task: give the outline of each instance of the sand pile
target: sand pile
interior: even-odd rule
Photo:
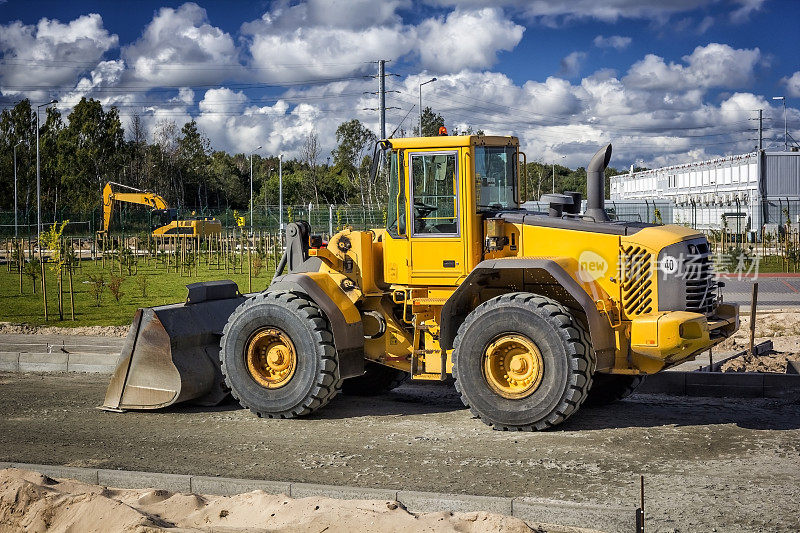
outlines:
[[[766,354],[755,356],[744,355],[728,361],[722,365],[721,370],[725,372],[753,372],[786,373],[787,361],[794,360],[800,360],[800,312],[787,310],[771,310],[757,313],[756,317],[755,344],[771,339],[774,350]],[[740,329],[730,338],[726,340],[714,349],[715,353],[730,351],[739,351],[749,347],[750,329],[750,318],[749,313],[742,313],[740,317]]]
[[[775,352],[773,351],[768,353],[754,356],[747,354],[729,360],[722,364],[721,369],[722,372],[749,372],[772,373],[786,373],[788,361],[796,361],[800,360],[800,355],[793,353]]]
[[[258,491],[226,497],[176,493],[162,490],[111,489],[70,480],[57,481],[36,472],[14,469],[0,470],[0,532],[111,532],[210,531],[242,532],[247,531],[335,533],[422,531],[435,533],[442,532],[568,532],[587,531],[564,527],[543,526],[534,530],[517,518],[481,512],[412,514],[395,502],[380,500],[339,500],[324,498],[293,499],[283,495],[273,495]]]

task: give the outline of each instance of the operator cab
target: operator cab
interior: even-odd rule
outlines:
[[[388,186],[389,194],[386,231],[384,240],[385,262],[385,280],[390,283],[441,285],[455,285],[481,260],[482,250],[483,219],[487,213],[520,209],[518,179],[520,156],[516,137],[471,135],[392,139],[378,144],[388,152],[389,165]]]
[[[151,231],[168,225],[172,222],[178,220],[178,210],[175,208],[168,208],[166,209],[154,209],[150,211],[150,219]]]

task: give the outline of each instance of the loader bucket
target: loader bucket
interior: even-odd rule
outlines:
[[[155,409],[190,400],[201,405],[215,405],[222,401],[227,395],[220,369],[219,356],[219,344],[223,329],[230,315],[246,299],[233,281],[216,281],[187,285],[189,293],[187,302],[137,310],[110,383],[101,409],[115,411],[130,409]]]

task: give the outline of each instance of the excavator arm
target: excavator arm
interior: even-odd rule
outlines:
[[[108,182],[105,186],[103,192],[103,232],[108,232],[115,202],[124,202],[148,206],[152,209],[167,209],[166,201],[159,195],[113,182]],[[131,192],[119,192],[115,191],[112,185],[130,190]]]

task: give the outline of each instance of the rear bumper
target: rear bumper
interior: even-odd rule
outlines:
[[[669,365],[685,361],[717,344],[734,333],[739,327],[738,304],[720,304],[715,315],[709,318],[702,314],[682,311],[665,312],[636,318],[631,323],[631,351],[646,358],[659,360]]]

